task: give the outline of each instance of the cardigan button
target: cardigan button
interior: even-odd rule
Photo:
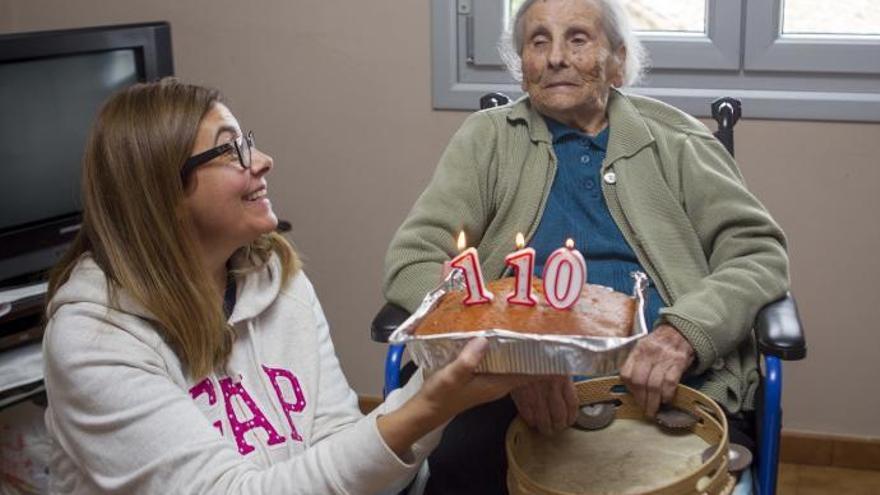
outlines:
[[[614,172],[607,172],[603,177],[604,181],[608,184],[612,184],[611,185],[615,184],[617,180],[616,175]]]

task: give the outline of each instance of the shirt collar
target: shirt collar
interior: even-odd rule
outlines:
[[[567,137],[580,138],[587,140],[591,146],[598,148],[604,151],[607,150],[608,139],[609,135],[609,126],[607,126],[595,136],[590,135],[561,123],[551,118],[545,116],[544,119],[552,136],[552,140],[554,144],[558,143]]]
[[[609,133],[607,154],[602,167],[608,167],[620,158],[632,156],[655,140],[643,117],[632,101],[617,89],[612,88],[609,98],[608,107],[608,126],[616,131],[613,137]],[[533,142],[541,142],[552,144],[552,137],[545,120],[531,105],[528,94],[524,94],[508,110],[507,120],[512,123],[524,123]],[[485,112],[497,111],[497,109],[490,109]]]

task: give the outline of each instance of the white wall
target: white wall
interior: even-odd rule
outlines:
[[[359,393],[378,395],[381,390],[383,347],[368,340],[368,324],[381,303],[380,286],[383,254],[393,232],[428,179],[447,140],[465,117],[465,113],[432,111],[430,96],[430,31],[428,1],[377,1],[263,0],[248,2],[193,0],[114,1],[0,0],[0,33],[167,19],[171,22],[177,75],[188,80],[217,86],[225,92],[243,125],[255,129],[260,147],[274,156],[277,170],[269,177],[271,197],[279,215],[293,222],[293,240],[306,257],[308,271],[317,288],[333,330],[337,350],[352,385]],[[880,397],[878,391],[880,332],[875,331],[873,313],[880,305],[876,283],[880,273],[876,254],[880,248],[880,174],[876,146],[880,140],[880,124],[750,121],[746,118],[737,128],[737,154],[747,180],[784,227],[790,239],[794,286],[809,339],[809,359],[785,366],[785,428],[815,432],[880,437]]]

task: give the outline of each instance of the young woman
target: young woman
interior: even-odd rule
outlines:
[[[100,111],[86,148],[83,173],[84,218],[81,233],[51,279],[44,346],[46,383],[49,400],[46,423],[54,444],[51,466],[52,493],[372,493],[404,484],[439,439],[439,427],[465,408],[503,396],[524,378],[473,374],[485,349],[485,340],[471,341],[454,363],[424,379],[420,376],[364,418],[340,368],[320,304],[290,245],[274,232],[277,222],[267,195],[267,177],[274,160],[254,147],[253,133],[245,133],[216,91],[170,79],[131,87],[113,96]]]

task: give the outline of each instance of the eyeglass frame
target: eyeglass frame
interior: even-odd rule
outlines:
[[[220,145],[188,158],[185,162],[180,172],[181,180],[185,181],[188,176],[199,166],[209,162],[215,158],[223,155],[231,151],[235,151],[237,155],[240,166],[245,170],[250,168],[252,161],[252,151],[255,146],[254,132],[249,130],[246,135]]]

